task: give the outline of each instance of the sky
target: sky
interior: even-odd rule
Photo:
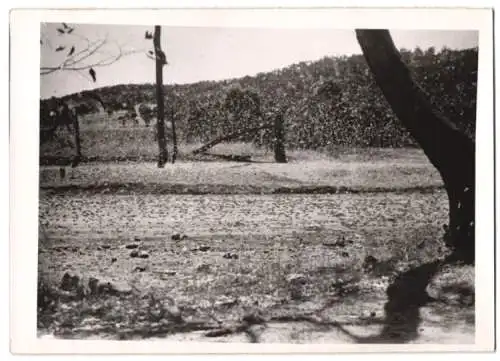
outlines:
[[[162,49],[166,52],[168,64],[164,69],[164,84],[183,84],[206,80],[220,80],[240,77],[278,69],[302,61],[315,61],[327,56],[360,54],[361,50],[358,44],[353,30],[323,29],[262,29],[256,28],[170,27],[162,26]],[[146,52],[152,49],[152,41],[144,38],[145,31],[153,31],[153,26],[102,25],[90,24],[67,24],[75,30],[70,34],[61,35],[57,30],[62,24],[41,24],[41,43],[40,67],[59,65],[63,62],[72,46],[76,46],[74,54],[86,47],[87,41],[107,40],[106,45],[82,63],[85,64],[95,63],[115,54],[120,50],[134,52],[105,67],[96,67],[97,81],[93,82],[86,71],[59,71],[41,76],[41,97],[62,96],[68,94],[110,85],[136,83],[155,83],[155,62],[147,57]],[[478,46],[478,33],[474,31],[463,31],[393,30],[391,34],[395,43],[398,48],[414,49],[418,46],[423,49],[433,46],[438,50],[445,46],[452,49],[460,49]],[[62,46],[66,47],[57,53],[55,49]]]

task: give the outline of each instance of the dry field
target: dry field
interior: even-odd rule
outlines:
[[[426,264],[443,255],[442,227],[447,221],[447,198],[438,176],[422,154],[412,150],[374,159],[356,154],[346,154],[336,159],[296,159],[285,165],[271,163],[183,162],[158,170],[153,163],[88,164],[69,170],[64,180],[59,178],[59,167],[41,167],[40,179],[39,296],[39,334],[44,337],[83,338],[196,340],[209,341],[342,343],[357,342],[474,343],[474,313],[473,268],[457,267],[442,269],[429,286],[429,293],[438,301],[419,307],[410,307],[398,313],[391,307],[389,287],[398,272]],[[412,298],[411,292],[402,297]]]

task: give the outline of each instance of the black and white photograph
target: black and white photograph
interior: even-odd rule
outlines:
[[[413,350],[490,350],[493,346],[492,309],[492,298],[478,294],[485,288],[493,295],[493,192],[493,162],[493,104],[491,100],[492,78],[482,79],[484,63],[492,74],[491,11],[470,9],[466,15],[450,10],[405,11],[352,12],[262,10],[264,15],[249,14],[256,24],[229,18],[230,10],[212,10],[203,19],[184,9],[181,15],[190,21],[181,22],[174,11],[153,17],[136,9],[107,15],[105,10],[46,11],[37,13],[30,44],[37,42],[30,75],[39,72],[36,104],[19,100],[18,109],[29,106],[31,119],[22,116],[10,121],[18,138],[34,129],[29,175],[31,208],[23,214],[37,219],[16,228],[33,228],[29,263],[33,270],[31,309],[36,342],[80,341],[163,342],[181,344],[188,352],[197,352],[189,344],[240,345],[290,345],[330,345],[377,351],[377,345],[393,345]],[[16,256],[29,246],[18,244],[12,249]],[[477,282],[479,267],[490,276]],[[434,21],[445,16],[450,26]],[[290,26],[289,15],[300,20]]]

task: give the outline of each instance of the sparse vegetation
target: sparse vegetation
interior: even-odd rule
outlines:
[[[245,128],[263,121],[272,123],[272,118],[277,109],[286,108],[285,123],[286,149],[319,149],[339,147],[395,147],[416,146],[409,134],[403,129],[387,103],[369,71],[363,56],[355,55],[348,57],[327,57],[315,62],[304,62],[271,72],[218,82],[210,81],[186,85],[165,85],[165,93],[169,98],[165,105],[165,113],[174,115],[179,143],[204,143],[222,135],[224,130]],[[402,49],[402,56],[407,62],[415,78],[429,94],[431,102],[457,122],[458,126],[471,135],[475,135],[475,122],[477,78],[477,49],[454,51],[447,49],[436,51],[432,49],[409,51]],[[117,112],[123,111],[123,104],[154,103],[154,84],[131,85],[99,88],[90,92],[102,98],[107,108]],[[115,133],[116,116],[100,117],[99,134],[88,135],[95,142],[112,143],[115,135],[105,133]],[[144,155],[131,150],[142,147],[143,134],[150,131],[128,127],[121,131],[130,138],[129,151],[119,150],[137,158]],[[265,130],[262,134],[241,138],[242,142],[253,142],[257,145],[272,148],[273,133]],[[82,138],[86,124],[96,124],[94,115],[82,120]],[[83,140],[82,151],[84,156],[95,149],[93,144],[85,145]],[[55,157],[55,149],[43,151],[45,157]],[[98,153],[105,157],[113,157],[111,153]],[[62,99],[68,99],[78,95],[70,95]],[[281,95],[277,95],[275,89],[280,89]],[[332,87],[338,91],[326,91]],[[242,103],[250,106],[242,108]]]

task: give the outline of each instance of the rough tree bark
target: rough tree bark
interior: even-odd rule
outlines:
[[[153,41],[156,60],[156,88],[157,110],[157,129],[159,152],[158,168],[163,168],[168,159],[168,154],[166,146],[165,128],[164,119],[164,105],[163,82],[163,67],[165,63],[165,56],[161,48],[161,26],[156,25],[154,29],[154,37]]]
[[[376,81],[396,115],[413,136],[431,162],[439,172],[443,180],[449,200],[449,227],[445,236],[448,245],[452,248],[457,259],[470,263],[474,263],[475,257],[475,141],[458,129],[454,123],[440,113],[431,105],[425,92],[412,78],[409,70],[402,60],[388,30],[356,30],[357,39]]]

